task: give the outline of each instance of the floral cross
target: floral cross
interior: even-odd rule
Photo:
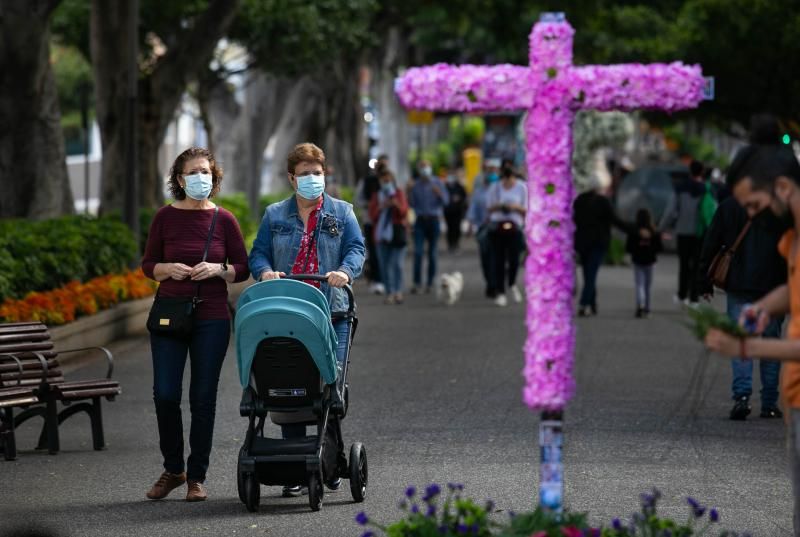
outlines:
[[[571,175],[572,127],[575,112],[580,109],[612,110],[655,109],[673,111],[696,107],[703,98],[704,80],[699,66],[688,66],[678,62],[667,64],[625,64],[602,66],[574,66],[572,62],[573,27],[560,14],[545,14],[530,33],[530,66],[501,65],[489,66],[439,64],[409,69],[395,82],[395,90],[403,107],[436,111],[478,112],[523,110],[528,112],[525,124],[529,195],[528,215],[525,228],[529,254],[526,262],[527,324],[528,334],[524,349],[525,358],[523,399],[533,410],[560,411],[575,393],[573,373],[575,330],[572,319],[573,263],[573,232],[572,215],[573,188]]]

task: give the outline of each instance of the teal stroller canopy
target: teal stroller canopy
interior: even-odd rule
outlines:
[[[327,384],[333,384],[337,378],[336,351],[337,337],[332,324],[329,306],[325,297],[316,287],[296,280],[281,279],[261,282],[248,287],[238,299],[235,321],[235,343],[241,384],[244,389],[250,384],[250,372],[257,348],[261,341],[268,338],[283,337],[296,339],[306,347],[320,372],[323,381]]]

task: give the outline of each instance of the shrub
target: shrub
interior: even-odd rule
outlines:
[[[134,237],[124,224],[113,218],[91,218],[83,216],[69,216],[56,219],[42,221],[0,220],[0,300],[10,297],[18,298],[32,291],[40,291],[52,289],[62,286],[73,280],[82,281],[105,274],[123,272],[135,260],[136,248]]]

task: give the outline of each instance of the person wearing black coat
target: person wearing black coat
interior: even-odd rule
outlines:
[[[778,253],[777,245],[786,227],[771,211],[767,210],[756,215],[732,259],[725,284],[728,314],[733,321],[738,322],[743,307],[763,296],[776,287],[785,283],[787,278],[786,260]],[[747,212],[731,197],[724,200],[718,207],[704,241],[698,267],[697,282],[698,288],[704,297],[710,298],[714,290],[707,273],[713,259],[717,253],[732,246],[747,222]],[[744,420],[750,412],[749,398],[752,392],[753,359],[734,359],[732,363],[732,395],[735,402],[729,418],[736,420]],[[761,390],[761,417],[778,417],[782,415],[777,406],[780,361],[760,360]],[[773,320],[764,333],[764,337],[780,337],[783,318]]]
[[[609,247],[611,236],[611,229],[612,225],[627,231],[627,225],[618,218],[608,197],[599,192],[598,188],[579,194],[573,204],[573,219],[575,224],[574,245],[579,258],[583,273],[583,288],[580,296],[578,316],[587,316],[590,311],[593,315],[597,315],[597,297],[596,282],[598,273]]]

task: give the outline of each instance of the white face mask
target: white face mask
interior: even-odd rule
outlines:
[[[430,177],[432,174],[432,167],[430,166],[423,166],[420,171],[423,176]]]
[[[212,175],[207,173],[197,173],[185,176],[185,189],[186,195],[195,200],[203,200],[209,197],[213,184]]]

